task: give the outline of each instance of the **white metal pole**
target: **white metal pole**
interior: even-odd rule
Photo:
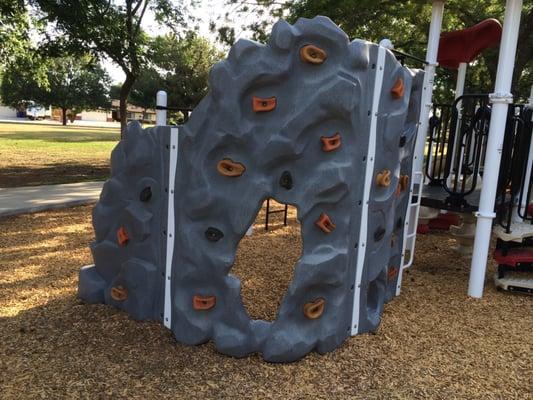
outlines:
[[[455,94],[455,99],[461,97],[464,93],[464,89],[466,80],[466,76],[467,68],[468,64],[464,62],[460,62],[458,67]],[[458,113],[457,123],[456,125],[454,142],[451,163],[452,169],[455,164],[455,159],[456,151],[459,141],[459,135],[461,124],[462,118],[461,101],[456,104],[456,108]],[[449,187],[453,179],[452,173],[450,174],[447,181]],[[459,167],[456,171],[460,171]]]
[[[464,62],[460,62],[458,68],[456,85],[455,94],[455,99],[456,99],[464,94],[464,90],[466,77],[467,68],[468,64]]]
[[[434,0],[432,6],[432,14],[428,39],[428,45],[426,53],[426,62],[422,96],[422,106],[420,114],[419,124],[413,162],[413,171],[418,172],[423,170],[424,154],[428,129],[429,115],[432,108],[432,99],[434,78],[437,61],[438,48],[441,30],[444,6],[444,0]],[[413,177],[412,182],[422,184],[423,180],[424,174],[412,174]],[[414,182],[415,179],[420,180],[420,182]]]
[[[163,126],[167,124],[167,110],[165,109],[160,109],[156,108],[156,125],[159,126]],[[156,99],[156,106],[161,107],[167,107],[167,94],[165,91],[161,90],[157,92]]]
[[[510,92],[514,67],[522,5],[522,0],[507,0],[505,12],[503,31],[500,47],[496,80],[494,93],[489,96],[492,106],[490,125],[487,143],[483,182],[478,212],[476,214],[477,222],[468,292],[469,297],[482,298],[489,246],[492,228],[492,221],[495,216],[494,209],[498,178],[508,107],[514,98]]]

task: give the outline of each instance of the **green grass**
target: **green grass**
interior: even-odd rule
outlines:
[[[0,187],[76,182],[88,180],[101,180],[107,178],[109,171],[109,157],[112,149],[116,144],[120,136],[119,128],[105,128],[51,125],[45,124],[0,123]]]

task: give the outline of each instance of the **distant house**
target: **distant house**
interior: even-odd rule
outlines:
[[[112,122],[113,120],[111,111],[105,110],[94,110],[90,111],[83,111],[75,115],[75,120],[91,121],[108,122]],[[57,121],[62,121],[62,110],[59,108],[53,108],[51,118]],[[67,115],[71,114],[67,110]]]
[[[153,109],[145,109],[129,104],[127,106],[127,120],[130,121],[134,120],[139,121],[145,123],[151,123],[155,124],[156,118],[156,111]],[[112,120],[116,121],[120,121],[120,109],[119,111],[120,101],[118,100],[112,100],[111,104],[111,108]]]

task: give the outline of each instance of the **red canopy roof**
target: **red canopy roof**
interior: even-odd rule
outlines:
[[[495,19],[487,19],[471,27],[457,31],[443,33],[440,38],[438,55],[437,60],[440,66],[456,70],[461,62],[469,63],[479,55],[485,49],[496,46],[500,42],[502,31],[502,27],[499,21]]]

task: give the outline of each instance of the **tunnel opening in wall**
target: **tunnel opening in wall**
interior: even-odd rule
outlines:
[[[253,231],[251,235],[245,235],[239,243],[236,254],[235,262],[231,270],[231,274],[239,278],[241,285],[241,295],[244,306],[251,320],[275,321],[281,303],[293,278],[295,266],[302,253],[302,243],[300,223],[297,218],[297,211],[295,207],[288,206],[285,226],[285,205],[269,198],[269,222],[267,231],[266,226],[267,199],[265,200],[253,224]]]

